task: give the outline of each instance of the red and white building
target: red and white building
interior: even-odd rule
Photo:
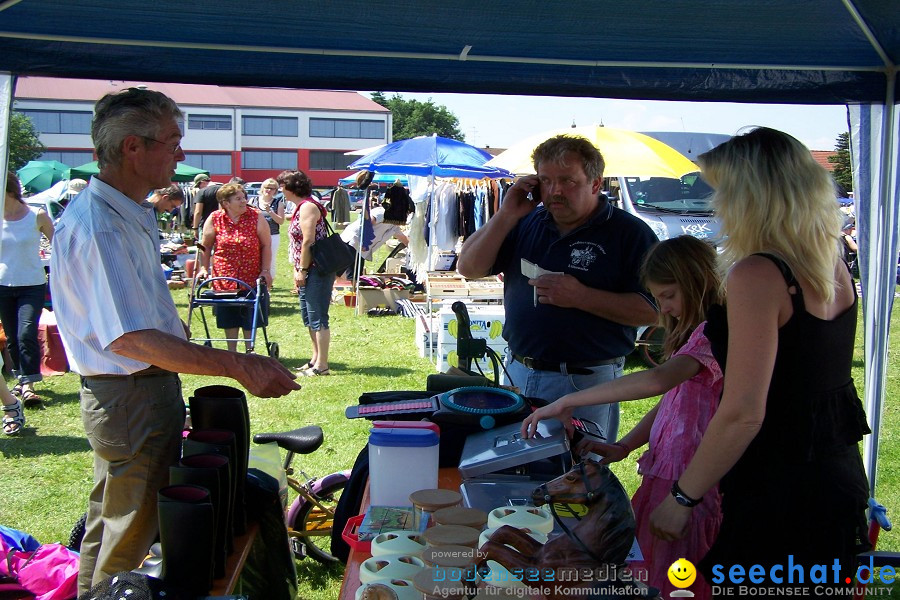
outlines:
[[[339,178],[352,174],[345,167],[359,156],[345,156],[345,152],[390,143],[392,126],[391,111],[356,92],[348,91],[232,87],[170,83],[21,77],[16,80],[13,110],[29,115],[39,132],[41,141],[47,148],[41,159],[54,159],[73,167],[95,160],[90,133],[93,106],[98,99],[107,93],[130,87],[144,87],[162,92],[173,99],[186,115],[182,145],[188,165],[208,170],[214,180],[223,182],[236,175],[247,181],[259,181],[288,169],[301,169],[311,176],[315,187],[332,187]]]

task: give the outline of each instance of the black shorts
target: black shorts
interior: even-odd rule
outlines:
[[[251,329],[254,305],[250,304],[233,305],[225,303],[214,305],[213,312],[216,317],[216,324],[218,328],[223,329],[242,328],[247,330]],[[259,314],[257,318],[257,327],[268,326],[268,320],[270,299],[268,289],[262,286],[258,304]],[[245,289],[238,293],[238,297],[246,297],[250,292]]]

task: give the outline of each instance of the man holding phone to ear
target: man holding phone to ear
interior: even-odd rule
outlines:
[[[463,245],[456,268],[464,277],[475,278],[503,272],[506,319],[503,334],[509,349],[507,368],[511,384],[517,386],[523,395],[552,402],[566,394],[622,376],[625,356],[634,349],[637,327],[657,322],[657,313],[652,298],[639,283],[639,268],[644,254],[658,239],[642,220],[612,206],[601,192],[604,164],[601,154],[585,137],[560,135],[541,143],[532,154],[537,175],[519,178],[507,192],[497,213]],[[601,405],[577,409],[575,415],[598,423],[609,441],[617,439],[618,405]],[[521,271],[522,258],[551,273],[530,280]]]

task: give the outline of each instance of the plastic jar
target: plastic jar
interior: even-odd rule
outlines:
[[[372,428],[370,432],[369,440],[370,484],[370,506],[412,506],[409,497],[412,492],[437,487],[438,473],[439,438],[433,431],[422,429]]]

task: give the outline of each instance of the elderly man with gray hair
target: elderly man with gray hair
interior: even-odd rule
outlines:
[[[231,377],[259,397],[279,397],[299,388],[294,376],[273,358],[234,353],[190,343],[160,268],[157,226],[154,208],[146,199],[150,190],[169,186],[177,163],[184,159],[179,122],[184,116],[172,99],[156,91],[131,88],[104,96],[97,102],[91,131],[101,171],[66,210],[57,227],[51,263],[51,286],[59,330],[71,367],[81,375],[81,411],[87,437],[94,453],[94,485],[90,495],[86,531],[81,547],[79,590],[83,592],[117,572],[134,569],[140,564],[157,533],[157,491],[168,483],[168,467],[178,461],[185,413],[178,372]]]

